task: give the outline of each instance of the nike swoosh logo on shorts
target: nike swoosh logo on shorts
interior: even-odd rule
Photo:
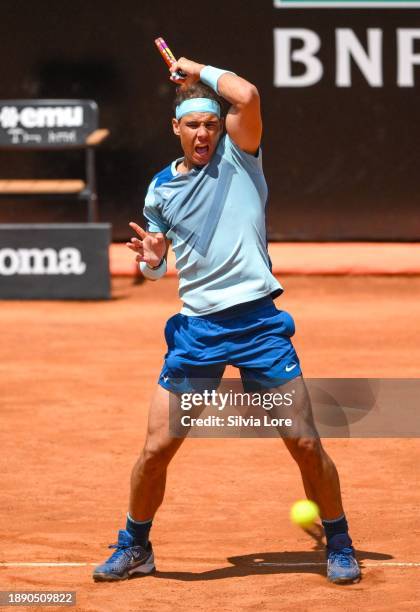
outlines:
[[[285,371],[288,372],[289,372],[299,365],[297,363],[293,363],[291,364],[290,364],[285,367]]]

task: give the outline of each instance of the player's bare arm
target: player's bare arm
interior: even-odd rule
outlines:
[[[225,124],[227,132],[231,138],[243,151],[253,154],[257,151],[260,144],[262,132],[262,123],[260,105],[260,98],[257,88],[250,82],[230,72],[226,72],[219,79],[217,84],[219,95],[228,101],[231,105],[226,117]],[[187,76],[181,85],[182,88],[187,88],[200,79],[200,75],[205,65],[181,57],[171,68],[171,71],[182,70]]]

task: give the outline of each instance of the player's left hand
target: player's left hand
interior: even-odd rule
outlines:
[[[170,80],[176,83],[183,89],[190,87],[191,85],[200,80],[200,71],[204,68],[204,64],[200,64],[198,63],[183,57],[180,57],[175,63],[171,65],[170,70],[171,73],[175,72],[179,70],[183,72],[187,75],[186,78],[181,81],[171,76]]]
[[[152,268],[158,266],[166,252],[166,243],[164,233],[155,233],[147,232],[136,223],[130,221],[129,226],[138,234],[139,238],[131,238],[131,242],[125,243],[128,248],[136,253],[136,263],[145,262]]]

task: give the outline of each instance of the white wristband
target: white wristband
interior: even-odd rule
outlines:
[[[148,266],[146,262],[140,262],[139,265],[140,270],[144,277],[150,280],[157,280],[166,274],[167,268],[166,258],[164,258],[160,264],[157,268],[153,269]]]
[[[200,81],[212,88],[219,95],[218,86],[218,81],[221,76],[227,73],[236,74],[232,72],[227,70],[217,68],[210,66],[205,66],[200,72]]]

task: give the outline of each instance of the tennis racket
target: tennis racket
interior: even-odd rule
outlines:
[[[169,68],[176,62],[176,59],[163,38],[159,37],[154,41],[157,48],[165,62]],[[188,76],[180,70],[171,73],[172,78],[178,81],[186,80],[184,79]]]

